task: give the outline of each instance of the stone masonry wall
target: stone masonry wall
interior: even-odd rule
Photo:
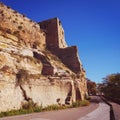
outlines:
[[[72,71],[76,73],[76,74],[81,72],[82,71],[82,67],[79,60],[77,53],[77,47],[75,46],[71,47],[63,48],[56,49],[52,49],[52,52],[58,56],[62,61],[65,65],[68,65],[66,66],[72,70]]]
[[[80,60],[78,56],[78,51],[76,46],[69,47],[68,48],[66,43],[65,40],[64,35],[64,31],[61,24],[60,20],[57,18],[52,18],[54,19],[50,19],[39,23],[41,29],[45,29],[43,30],[46,31],[46,41],[47,49],[49,49],[53,53],[60,58],[65,65],[74,72],[76,73],[80,73],[82,70],[82,65]]]
[[[61,21],[57,18],[56,17],[57,24],[58,36],[59,44],[59,48],[66,48],[67,46],[67,44],[65,40],[64,29],[63,29]]]
[[[44,30],[46,33],[46,45],[48,49],[55,48],[63,48],[67,47],[67,45],[65,41],[64,35],[64,31],[61,24],[60,20],[58,18],[54,18],[52,19],[47,20],[40,22],[39,21],[40,28]]]

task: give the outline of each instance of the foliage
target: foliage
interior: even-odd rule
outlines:
[[[21,30],[22,28],[22,26],[18,26],[18,29]]]
[[[75,101],[77,102],[73,102],[72,106],[75,107],[79,107],[80,105],[80,101]]]
[[[87,84],[88,94],[91,95],[96,95],[96,83],[92,81],[87,78]]]
[[[120,73],[115,73],[117,74],[111,74],[107,76],[104,78],[102,79],[104,80],[102,85],[101,83],[101,87],[100,85],[99,87],[101,91],[102,92],[103,92],[106,97],[110,99],[120,103]]]
[[[30,109],[36,107],[36,104],[31,100],[30,100],[27,102],[22,104],[22,108],[25,109]]]
[[[84,101],[79,101],[73,102],[72,107],[78,107],[83,106],[87,106],[91,103],[87,100],[82,100]]]
[[[40,107],[36,107],[28,109],[24,109],[22,108],[18,110],[13,110],[5,112],[1,112],[0,115],[0,117],[11,116],[15,115],[26,114],[36,112],[41,112],[43,108],[41,107],[43,106],[38,106]]]
[[[9,116],[15,115],[26,114],[36,112],[49,111],[54,110],[58,110],[62,109],[71,108],[83,106],[86,106],[90,104],[89,101],[85,100],[81,101],[77,101],[73,103],[73,104],[68,106],[64,105],[60,105],[52,104],[54,105],[49,105],[43,108],[41,104],[41,106],[39,106],[34,103],[32,102],[34,101],[27,102],[29,103],[24,104],[22,108],[18,110],[14,110],[3,112],[0,113],[0,117]]]
[[[82,100],[80,105],[83,106],[87,106],[91,103],[87,100],[83,100],[83,102]]]
[[[63,106],[55,104],[51,105],[46,106],[48,107],[43,108],[44,111],[48,111],[55,110],[63,109],[67,108],[67,106]]]
[[[31,100],[29,100],[29,101],[23,104],[22,105],[22,109],[28,111],[28,113],[39,112],[41,112],[43,109],[42,105],[40,106],[39,106],[36,104]]]

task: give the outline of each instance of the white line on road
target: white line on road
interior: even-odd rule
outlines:
[[[110,108],[107,104],[103,103],[99,103],[99,107],[97,109],[83,117],[77,120],[110,120]]]

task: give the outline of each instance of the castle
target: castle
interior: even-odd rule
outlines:
[[[22,107],[25,102],[29,102],[30,99],[35,103],[39,105],[43,105],[44,106],[52,104],[70,104],[77,100],[83,100],[87,95],[87,88],[86,84],[85,71],[80,60],[78,55],[78,51],[76,46],[68,47],[65,41],[64,34],[64,30],[59,19],[55,18],[47,20],[37,23],[29,19],[28,18],[0,2],[0,99],[0,107],[1,105],[0,111],[4,111],[12,109],[18,109]]]

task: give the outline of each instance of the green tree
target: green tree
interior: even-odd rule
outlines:
[[[103,77],[104,82],[103,80],[103,86],[101,88],[102,93],[103,92],[106,97],[110,99],[120,103],[120,73],[114,73],[116,74],[111,74],[107,76],[104,78]]]
[[[96,83],[87,78],[87,84],[88,94],[91,95],[96,95]]]

